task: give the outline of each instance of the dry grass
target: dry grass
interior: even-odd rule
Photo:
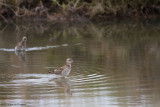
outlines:
[[[30,17],[42,17],[48,19],[61,19],[59,18],[54,18],[57,16],[53,16],[57,14],[60,16],[65,17],[71,17],[71,15],[76,16],[85,16],[91,18],[95,18],[103,15],[108,16],[134,16],[138,16],[143,17],[141,16],[147,17],[150,15],[155,14],[159,14],[160,12],[160,0],[111,0],[49,0],[51,1],[45,0],[0,0],[0,19],[4,20],[6,23],[10,17],[11,18],[16,19],[14,18]]]

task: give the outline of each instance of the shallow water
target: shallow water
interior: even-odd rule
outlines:
[[[150,21],[140,22],[131,21],[127,22],[118,22],[98,24],[91,24],[75,26],[73,25],[55,25],[37,24],[13,25],[1,26],[0,41],[0,106],[25,106],[54,107],[58,106],[67,107],[87,107],[91,106],[96,107],[104,107],[108,106],[117,107],[145,107],[158,107],[160,98],[160,35],[160,22],[156,21]],[[66,78],[59,77],[55,75],[48,74],[48,71],[64,65],[65,61],[69,57],[73,58],[74,61],[70,75]],[[20,41],[23,36],[27,36],[28,39],[26,52],[15,52],[14,47],[17,42]]]

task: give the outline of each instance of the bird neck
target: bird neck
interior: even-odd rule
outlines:
[[[26,47],[26,41],[21,41],[21,45],[22,45]]]
[[[67,65],[70,69],[71,68],[71,64],[66,63],[66,67]]]

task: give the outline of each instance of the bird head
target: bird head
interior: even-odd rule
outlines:
[[[73,62],[72,58],[67,58],[66,62],[67,64],[71,64]]]
[[[24,36],[22,39],[22,41],[27,41],[27,37]]]

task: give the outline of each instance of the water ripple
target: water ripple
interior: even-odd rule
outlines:
[[[44,50],[52,48],[56,48],[64,46],[62,47],[70,46],[67,44],[63,44],[61,45],[50,46],[46,46],[42,47],[44,46],[36,47],[31,47],[26,49],[26,51],[33,51]],[[0,48],[0,51],[12,52],[16,50],[14,49],[12,49]],[[76,46],[77,45],[81,45],[83,43],[75,43],[77,44],[72,44]]]
[[[18,78],[12,81],[14,83],[26,85],[31,85],[35,84],[40,85],[45,84],[50,82],[47,82],[51,79],[56,77],[56,75],[42,74],[17,74],[15,78]]]
[[[0,51],[4,51],[9,52],[15,51],[15,49],[12,49],[0,48]]]

